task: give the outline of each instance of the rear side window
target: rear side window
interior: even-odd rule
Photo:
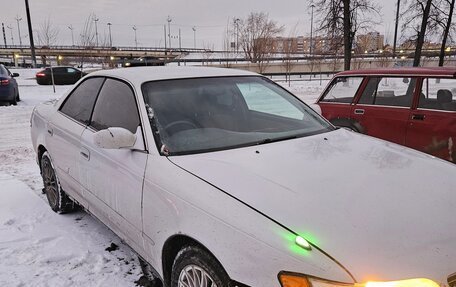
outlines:
[[[8,73],[6,69],[7,68],[4,68],[1,64],[0,66],[0,75],[8,75]]]
[[[126,129],[135,134],[140,123],[138,111],[133,90],[125,83],[117,80],[107,79],[101,90],[97,101],[94,110],[91,123],[91,126],[97,130],[105,129],[111,127],[121,127]]]
[[[61,112],[78,121],[85,124],[89,124],[90,118],[97,95],[104,80],[104,78],[97,77],[99,78],[90,78],[81,83],[68,97],[65,101],[60,109]]]
[[[406,107],[410,107],[415,89],[417,78],[399,77],[371,77],[368,82],[358,103],[361,104]]]
[[[418,106],[420,108],[438,110],[452,111],[456,111],[456,79],[430,78],[426,78],[423,83]]]
[[[339,77],[334,79],[323,98],[320,102],[326,102],[345,103],[350,104],[355,96],[363,80],[363,77]]]

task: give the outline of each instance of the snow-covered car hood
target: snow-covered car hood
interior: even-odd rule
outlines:
[[[305,237],[340,262],[354,275],[358,282],[370,280],[393,280],[423,277],[446,283],[447,276],[456,271],[456,166],[398,145],[339,129],[333,132],[292,140],[251,147],[202,154],[170,157],[171,162],[200,177]],[[289,270],[297,272],[305,270]]]

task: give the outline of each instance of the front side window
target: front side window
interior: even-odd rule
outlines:
[[[218,77],[214,78],[184,79],[150,82],[143,84],[142,89],[146,104],[149,108],[149,118],[152,118],[152,126],[156,128],[154,134],[159,135],[157,142],[158,148],[162,150],[164,145],[171,155],[207,152],[260,144],[306,136],[329,131],[333,129],[330,125],[311,109],[281,87],[262,77]]]
[[[359,104],[389,106],[410,107],[411,105],[416,83],[416,78],[400,77],[371,77],[368,82],[358,103]]]
[[[81,83],[67,98],[61,107],[60,111],[70,117],[82,123],[87,124],[89,123],[90,118],[97,95],[104,80],[104,78],[99,77],[95,78],[90,78]]]
[[[67,68],[66,71],[67,69],[67,73],[75,73],[78,71],[76,69],[72,68]]]
[[[330,86],[325,93],[324,97],[320,100],[321,102],[342,103],[351,104],[363,80],[363,77],[339,77],[334,79]]]
[[[456,79],[440,78],[426,78],[423,82],[422,88],[419,100],[418,108],[437,110],[452,111],[456,111]]]
[[[135,134],[140,121],[134,94],[130,86],[123,82],[111,79],[107,79],[102,88],[99,96],[95,105],[90,126],[91,126],[97,130],[105,129],[111,127],[121,127],[126,129]]]

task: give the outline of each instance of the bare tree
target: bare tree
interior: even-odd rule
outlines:
[[[279,26],[275,21],[269,19],[268,13],[260,12],[253,12],[248,15],[246,19],[241,19],[239,22],[239,40],[246,57],[249,61],[258,65],[259,72],[263,73],[267,66],[266,58],[270,55],[274,37],[283,31],[283,26]]]
[[[436,18],[435,20],[440,27],[442,28],[443,32],[440,51],[439,56],[439,66],[443,66],[444,62],[445,52],[446,48],[446,44],[449,38],[451,39],[453,11],[454,11],[455,0],[440,0],[436,8],[439,13],[435,13]]]
[[[83,49],[81,52],[80,66],[81,70],[83,69],[85,58],[87,57],[85,51],[95,46],[95,30],[93,22],[94,15],[92,12],[87,18],[85,22],[82,30],[80,35],[79,44]]]
[[[432,0],[409,0],[407,4],[408,4],[405,10],[401,15],[405,24],[402,25],[402,33],[412,35],[407,40],[415,43],[415,51],[413,65],[415,67],[420,65],[422,50],[426,36],[436,31],[437,25],[435,21],[431,21],[436,18],[437,9]]]
[[[283,57],[284,66],[286,74],[286,80],[289,80],[288,81],[289,87],[291,83],[290,80],[290,75],[297,62],[297,61],[294,56],[296,51],[297,43],[297,27],[299,23],[296,23],[296,24],[290,31],[288,38],[284,39],[283,44],[283,51],[284,59]]]
[[[320,19],[319,22],[320,26],[319,30],[326,33],[338,46],[343,46],[344,50],[344,69],[349,70],[350,68],[352,53],[351,53],[356,33],[361,30],[366,30],[376,24],[377,24],[376,20],[380,15],[380,7],[372,0],[316,0],[315,5],[317,8],[317,15]]]
[[[50,18],[47,18],[44,22],[40,24],[38,32],[38,40],[41,45],[47,46],[49,47],[56,44],[57,42],[58,37],[59,33],[59,29],[57,27],[53,26],[50,20]]]

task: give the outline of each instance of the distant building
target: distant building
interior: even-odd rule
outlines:
[[[382,50],[384,46],[384,35],[383,35],[378,32],[368,32],[370,33],[358,35],[356,38],[355,48],[359,54],[366,51],[369,52]]]
[[[334,51],[333,44],[336,41],[331,41],[330,37],[316,36],[312,38],[301,36],[296,37],[277,37],[272,40],[272,52],[276,53],[291,54],[310,54],[311,51],[313,54],[326,54]],[[312,52],[310,48],[310,47],[312,42]],[[340,44],[342,40],[343,39],[339,39]],[[339,50],[341,45],[339,45]]]

